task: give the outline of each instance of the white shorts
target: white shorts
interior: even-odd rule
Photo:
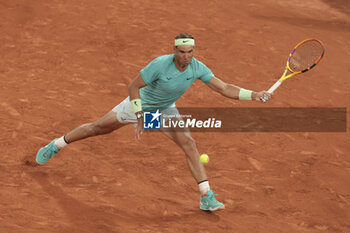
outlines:
[[[121,123],[126,124],[130,123],[135,124],[137,123],[137,119],[135,114],[132,108],[132,106],[130,102],[130,97],[128,97],[125,99],[118,105],[113,108],[112,111],[117,113],[117,120]],[[174,103],[173,105],[166,109],[161,111],[163,113],[167,115],[179,115],[179,113]]]

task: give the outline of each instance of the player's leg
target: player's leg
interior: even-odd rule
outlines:
[[[195,140],[192,137],[189,131],[185,132],[163,131],[164,134],[171,139],[185,152],[187,163],[192,174],[197,183],[207,179],[206,173],[203,165],[200,161],[200,156],[196,146]]]
[[[216,200],[215,196],[212,190],[210,190],[209,182],[206,175],[205,169],[203,165],[200,161],[200,157],[195,141],[192,137],[189,131],[184,132],[168,131],[163,131],[164,134],[172,140],[185,152],[188,166],[193,176],[197,182],[201,193],[200,202],[200,209],[205,210],[214,211],[220,209],[224,209],[224,205]]]
[[[70,143],[90,137],[109,133],[116,130],[129,123],[135,123],[136,119],[135,115],[132,110],[130,103],[129,98],[127,98],[117,106],[110,111],[101,118],[94,122],[89,123],[81,125],[65,135],[59,138],[54,139],[53,141],[46,146],[40,149],[37,154],[36,159],[37,163],[42,164],[46,163],[50,159],[62,149]]]
[[[194,140],[191,135],[190,131],[187,128],[185,131],[181,131],[173,129],[163,129],[162,132],[168,137],[176,143],[185,153],[188,166],[194,178],[197,182],[201,182],[208,179],[207,178],[204,167],[199,158],[200,157]],[[170,120],[175,121],[179,121],[183,120],[175,104],[170,107],[162,111],[162,116],[164,121]]]
[[[90,137],[109,133],[126,125],[121,123],[117,119],[116,112],[110,111],[101,118],[94,122],[88,123],[81,125],[65,135],[59,138],[54,139],[51,143],[44,147],[39,150],[36,157],[36,161],[41,165],[45,163],[50,159],[62,149],[70,143]]]
[[[83,139],[94,136],[96,136],[110,133],[120,128],[127,124],[123,124],[118,121],[117,118],[116,112],[110,111],[101,118],[97,120],[94,122],[88,123],[81,125],[65,135],[64,139],[66,143],[70,143]]]

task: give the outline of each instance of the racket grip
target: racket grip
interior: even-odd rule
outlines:
[[[268,93],[272,93],[280,86],[282,82],[279,80],[268,90]]]

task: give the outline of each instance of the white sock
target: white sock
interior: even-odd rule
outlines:
[[[204,181],[203,181],[198,184],[199,186],[200,191],[202,196],[206,195],[209,190],[210,190],[209,182],[210,181],[206,180]]]
[[[57,140],[55,142],[56,147],[60,150],[64,148],[64,147],[68,145],[65,140],[63,135],[62,137],[61,137]]]

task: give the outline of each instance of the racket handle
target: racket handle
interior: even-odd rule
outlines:
[[[272,93],[281,85],[282,81],[278,80],[268,91],[270,93]]]

